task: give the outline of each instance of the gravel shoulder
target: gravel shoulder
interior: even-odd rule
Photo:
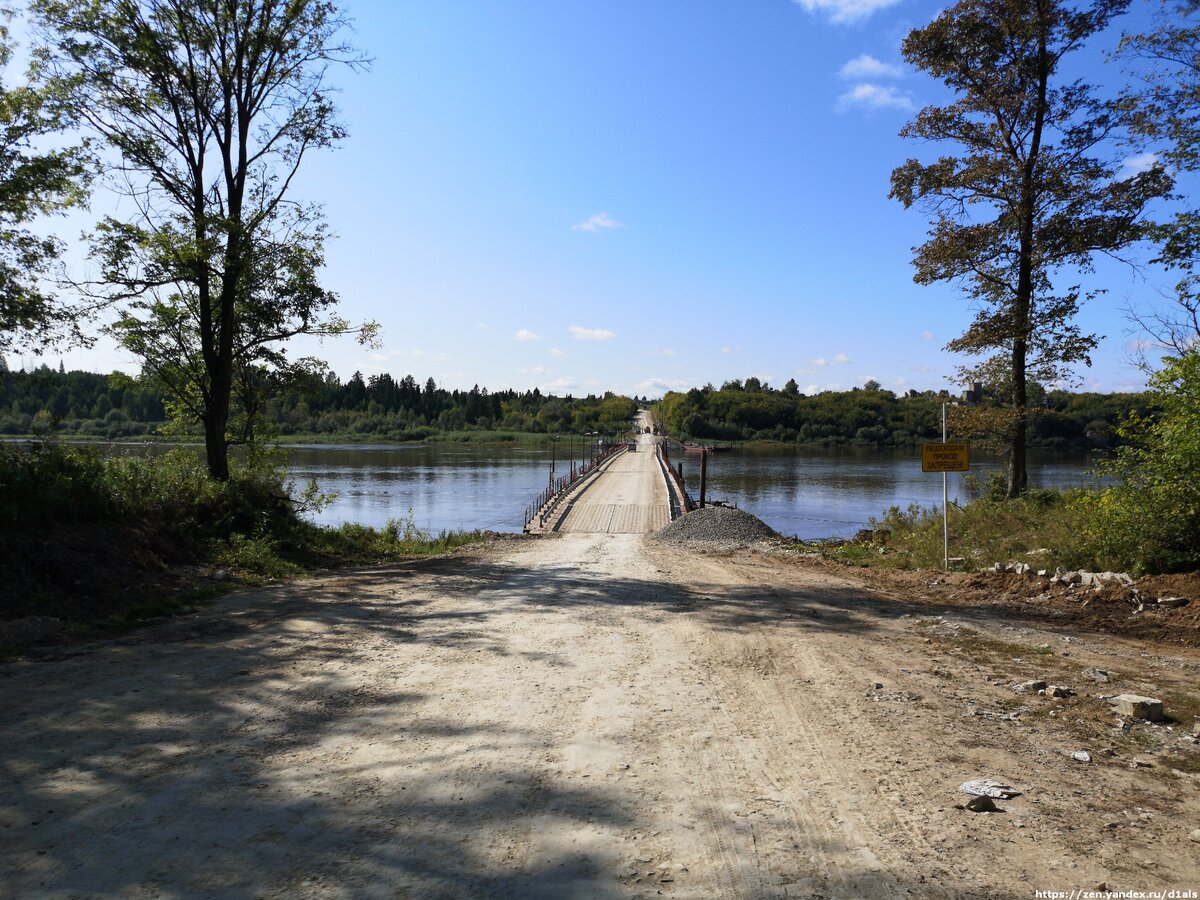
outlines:
[[[1178,711],[1200,694],[1200,654],[1191,648],[1127,639],[973,605],[962,598],[874,582],[785,553],[745,550],[696,552],[633,534],[581,534],[505,542],[449,556],[232,595],[204,612],[116,641],[65,649],[1,667],[0,897],[786,897],[1030,897],[1034,889],[1200,890],[1200,781],[1186,767],[1198,749],[1184,737],[1192,722],[1118,724],[1099,695],[1156,692]],[[961,811],[960,782],[993,777],[1022,791],[996,814]],[[1072,686],[1077,695],[1060,701],[1014,691],[1012,684],[1034,678]],[[1088,667],[1110,672],[1109,684],[1082,679]],[[1090,765],[1070,759],[1079,748],[1093,751]]]

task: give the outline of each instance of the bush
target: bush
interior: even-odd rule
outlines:
[[[950,556],[966,556],[972,569],[1004,561],[1027,561],[1036,550],[1038,567],[1089,567],[1089,550],[1081,540],[1076,502],[1081,492],[1063,492],[1040,490],[1014,500],[977,499],[963,507],[951,506],[949,521]],[[871,520],[875,553],[872,558],[891,566],[905,568],[941,568],[944,560],[942,513],[940,509],[913,504],[906,508],[892,507],[880,518]],[[861,547],[851,545],[834,551],[836,556],[857,558],[862,556]]]
[[[1164,368],[1151,378],[1151,391],[1160,411],[1151,417],[1131,416],[1118,431],[1128,443],[1105,469],[1120,481],[1097,495],[1080,497],[1076,505],[1087,542],[1094,548],[1098,562],[1105,567],[1140,572],[1171,572],[1200,568],[1200,350],[1194,350],[1164,361]]]

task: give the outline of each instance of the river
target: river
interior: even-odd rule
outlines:
[[[288,447],[289,473],[302,488],[310,478],[336,497],[315,519],[324,524],[355,522],[378,527],[393,518],[411,517],[418,526],[435,532],[444,529],[486,529],[519,533],[525,507],[547,483],[551,454],[550,447],[489,444],[378,445],[312,445]],[[890,506],[941,505],[941,475],[921,473],[918,449],[819,451],[782,446],[738,448],[709,456],[707,497],[733,503],[758,516],[780,532],[806,539],[851,535]],[[1030,477],[1033,484],[1050,487],[1084,486],[1093,482],[1089,474],[1091,464],[1086,458],[1031,454]],[[690,492],[696,496],[700,459],[693,455],[677,455],[672,462],[682,461]],[[1004,467],[1000,459],[972,459],[972,474],[980,477]],[[564,439],[553,452],[561,475],[572,447]],[[950,476],[950,497],[965,500],[970,497],[959,476]]]

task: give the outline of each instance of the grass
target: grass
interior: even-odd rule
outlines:
[[[952,506],[949,511],[949,538],[951,555],[966,557],[968,568],[982,568],[996,562],[1028,562],[1036,568],[1083,568],[1089,561],[1088,549],[1080,543],[1081,529],[1074,496],[1081,492],[1036,490],[1016,500],[977,499],[963,507]],[[942,569],[944,560],[942,510],[915,504],[904,509],[892,507],[881,517],[870,520],[870,537],[866,540],[827,545],[825,555],[849,564],[908,569]]]
[[[1009,660],[1033,657],[1047,658],[1053,656],[1053,648],[1044,644],[1035,645],[1012,642],[988,637],[973,632],[968,634],[950,635],[933,635],[932,639],[945,650],[955,652],[975,663],[991,663],[1000,659]],[[939,623],[933,620],[920,620],[915,624],[919,627],[930,627]]]
[[[195,611],[234,590],[236,585],[229,583],[216,583],[178,590],[170,594],[151,594],[127,607],[111,617],[94,624],[101,629],[121,632],[133,630],[148,624]]]
[[[0,557],[0,619],[44,614],[62,619],[67,627],[130,627],[192,609],[211,589],[221,594],[228,586],[204,585],[197,571],[217,567],[230,570],[243,583],[262,584],[333,567],[439,554],[486,539],[481,532],[443,532],[434,536],[418,528],[410,515],[379,530],[351,524],[337,528],[319,527],[303,518],[304,503],[320,504],[320,495],[309,491],[297,501],[289,496],[283,472],[267,463],[240,464],[226,483],[210,480],[195,453],[180,449],[155,458],[105,457],[92,448],[41,443],[26,447],[0,446],[0,541],[7,549]]]

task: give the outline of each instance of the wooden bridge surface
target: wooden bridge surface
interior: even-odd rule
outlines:
[[[559,506],[540,531],[575,533],[644,533],[656,530],[671,522],[670,501],[661,467],[654,454],[657,437],[642,433],[637,437],[637,451],[623,453],[604,466],[597,476],[576,488],[559,502]]]

